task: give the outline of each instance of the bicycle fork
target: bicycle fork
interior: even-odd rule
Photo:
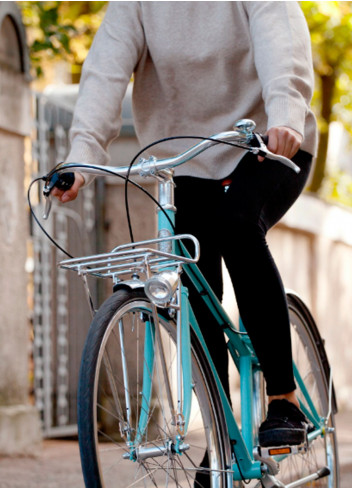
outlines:
[[[129,451],[123,455],[123,459],[137,460],[141,461],[150,457],[164,456],[174,453],[180,454],[187,450],[190,446],[183,442],[188,427],[191,410],[192,384],[190,334],[188,307],[188,290],[180,284],[177,291],[177,303],[172,305],[177,312],[176,347],[176,400],[173,393],[164,345],[157,306],[151,304],[152,315],[145,322],[145,331],[143,377],[141,407],[136,435],[133,440],[132,433],[132,424],[129,399],[130,389],[128,378],[126,355],[124,341],[123,324],[119,325],[122,361],[121,363],[126,405],[126,420],[121,432],[125,438]],[[149,423],[152,397],[153,372],[155,368],[159,368],[164,387],[169,411],[172,415],[171,424],[175,426],[175,435],[164,440],[160,446],[147,447],[141,445]],[[156,366],[155,352],[158,352],[158,366]]]
[[[177,325],[176,334],[176,407],[173,399],[172,390],[163,345],[157,308],[153,305],[153,318],[155,326],[155,332],[157,347],[159,350],[163,377],[170,411],[173,415],[173,424],[176,428],[177,436],[171,448],[177,453],[180,453],[189,447],[182,443],[188,427],[191,410],[192,387],[193,389],[192,378],[190,331],[188,301],[188,290],[179,283],[177,291],[177,304],[171,306],[176,308]]]
[[[154,352],[158,349],[161,366],[161,371],[169,410],[172,415],[172,423],[175,427],[175,438],[166,440],[163,446],[150,448],[140,447],[138,449],[134,448],[134,457],[144,459],[150,456],[161,456],[171,452],[180,454],[190,447],[183,442],[189,423],[191,410],[192,392],[192,373],[190,331],[188,296],[188,291],[179,280],[174,302],[170,303],[169,310],[173,316],[176,312],[176,400],[175,403],[167,365],[159,319],[159,312],[156,305],[152,303],[152,322],[147,321],[146,328],[142,398],[142,407],[138,425],[138,432],[134,443],[135,447],[139,445],[147,428],[152,397],[152,371],[155,366]],[[169,170],[155,173],[152,168],[146,168],[146,172],[158,180],[158,187],[159,203],[163,210],[158,210],[158,238],[168,237],[174,235],[170,223],[174,223],[175,217],[173,172]],[[169,252],[173,251],[174,244],[170,241],[160,245],[162,251]],[[123,458],[128,458],[130,454],[125,454]],[[182,269],[177,269],[179,276]],[[150,276],[150,269],[147,275]]]

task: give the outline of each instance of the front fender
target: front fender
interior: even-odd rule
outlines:
[[[145,284],[146,283],[141,280],[137,279],[130,279],[132,280],[128,280],[120,282],[119,282],[113,286],[113,291],[114,293],[118,291],[119,290],[132,290],[139,289],[144,290],[144,286]]]

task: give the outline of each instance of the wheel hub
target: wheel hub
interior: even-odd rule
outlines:
[[[182,443],[178,445],[177,450],[175,444],[170,440],[166,445],[155,446],[147,448],[143,447],[133,448],[131,453],[126,453],[123,455],[123,459],[130,459],[136,461],[140,461],[144,460],[148,458],[153,458],[163,456],[168,456],[177,454],[181,454],[190,448],[189,444]]]

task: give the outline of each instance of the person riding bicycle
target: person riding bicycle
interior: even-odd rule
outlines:
[[[160,138],[184,135],[205,136],[230,129],[235,121],[244,117],[255,120],[259,131],[268,135],[268,150],[292,159],[302,169],[298,175],[276,162],[221,144],[175,170],[177,219],[176,232],[194,234],[201,243],[200,268],[220,300],[222,295],[221,259],[225,262],[232,280],[241,317],[249,334],[264,373],[269,400],[268,417],[260,428],[259,441],[262,446],[298,444],[304,441],[306,434],[306,420],[299,408],[292,369],[290,327],[284,287],[266,241],[266,233],[283,216],[300,194],[307,181],[316,147],[317,136],[315,119],[310,107],[313,88],[313,74],[309,32],[298,2],[111,2],[84,64],[79,95],[70,132],[72,146],[66,162],[107,164],[109,143],[120,133],[122,100],[133,74],[133,105],[136,133],[142,146]],[[190,291],[191,302],[226,392],[229,396],[227,353],[224,336],[219,327],[210,323],[206,311]],[[62,202],[73,201],[82,185],[90,183],[78,172],[71,189],[64,192],[55,188],[53,193]],[[165,142],[154,155],[172,156],[184,150],[182,140]]]

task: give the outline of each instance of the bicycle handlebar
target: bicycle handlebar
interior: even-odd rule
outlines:
[[[158,159],[152,156],[147,159],[142,158],[140,161],[132,166],[123,166],[119,167],[96,165],[86,165],[82,163],[62,163],[57,166],[45,177],[46,183],[43,190],[43,193],[47,200],[46,209],[43,218],[47,218],[51,208],[50,198],[50,194],[53,187],[56,186],[67,189],[65,180],[53,183],[53,177],[58,174],[62,174],[70,172],[74,169],[78,170],[82,173],[88,173],[97,176],[107,175],[107,173],[124,177],[138,174],[142,176],[154,175],[163,170],[180,166],[214,145],[224,142],[229,143],[266,158],[277,161],[290,168],[297,173],[300,173],[300,168],[288,158],[270,152],[264,142],[264,137],[254,131],[256,126],[253,121],[246,119],[242,119],[235,124],[233,131],[222,132],[211,137],[203,140],[182,153],[170,158]]]
[[[162,170],[179,166],[192,159],[207,149],[222,142],[233,142],[243,145],[247,144],[249,148],[244,148],[251,152],[279,162],[289,167],[297,173],[300,173],[300,168],[289,159],[283,156],[272,153],[267,148],[259,134],[253,133],[253,135],[260,144],[259,146],[250,146],[250,141],[243,141],[243,135],[237,131],[231,131],[218,134],[193,146],[185,152],[170,158],[158,159],[152,156],[147,159],[142,159],[131,168],[127,166],[113,167],[115,166],[90,165],[85,168],[85,164],[79,164],[80,170],[84,173],[89,173],[97,176],[102,175],[106,175],[107,172],[123,176],[139,174],[145,176]],[[77,167],[77,163],[62,163],[55,168],[55,172],[59,171],[63,173]]]

